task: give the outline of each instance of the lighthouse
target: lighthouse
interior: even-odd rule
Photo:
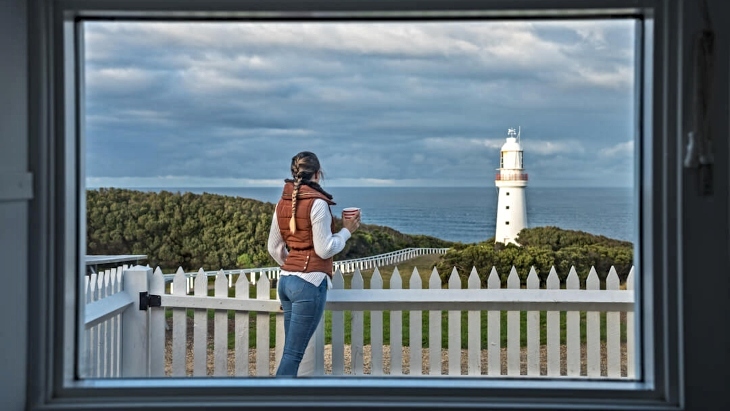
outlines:
[[[517,244],[516,239],[520,230],[527,227],[527,219],[525,189],[527,185],[528,175],[523,168],[523,152],[520,142],[520,131],[510,127],[506,141],[500,150],[500,164],[495,179],[495,184],[498,189],[498,199],[495,235],[495,243],[512,243]]]

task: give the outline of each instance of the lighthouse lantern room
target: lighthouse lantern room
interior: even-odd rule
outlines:
[[[501,149],[500,156],[500,164],[495,179],[495,184],[498,189],[498,195],[497,216],[495,234],[495,242],[504,244],[511,243],[517,244],[516,240],[520,230],[527,227],[527,219],[525,189],[527,185],[528,176],[523,167],[523,152],[520,140],[520,131],[510,128],[505,142]]]

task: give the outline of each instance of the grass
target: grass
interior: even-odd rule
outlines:
[[[429,347],[429,311],[422,311],[422,332],[421,341],[423,349]],[[448,311],[441,311],[441,347],[446,348],[448,344]],[[500,347],[507,347],[507,311],[502,311],[500,317]],[[527,347],[527,312],[520,312],[520,347]],[[481,315],[481,348],[486,350],[488,346],[487,337],[488,323],[487,312],[483,311]],[[388,346],[390,342],[390,311],[383,311],[383,343]],[[468,340],[467,313],[461,311],[461,348],[466,349]],[[404,312],[402,320],[402,342],[404,346],[410,346],[409,329],[409,314]],[[370,323],[370,312],[365,311],[363,317],[364,328],[363,333],[364,344],[370,344],[371,340]],[[546,344],[547,317],[545,312],[540,312],[540,344]],[[351,344],[351,312],[345,311],[345,344]],[[566,344],[566,312],[560,312],[560,344]],[[327,311],[325,315],[325,344],[331,343],[331,312]],[[586,312],[580,312],[581,341],[585,341],[586,335]],[[600,328],[601,334],[601,342],[606,340],[606,328],[605,313],[600,314],[601,322]],[[621,342],[626,342],[626,323],[621,323]]]
[[[408,284],[414,267],[417,268],[423,284],[427,286],[433,266],[438,260],[439,256],[430,255],[421,257],[398,265],[404,288],[408,288]],[[402,312],[402,342],[404,346],[410,346],[410,316],[408,312]],[[481,330],[481,349],[487,349],[487,332],[489,324],[487,312],[483,310],[480,314]],[[429,311],[422,311],[422,348],[429,347]],[[441,311],[441,346],[445,348],[448,344],[448,311]],[[365,345],[371,343],[370,325],[371,311],[363,311],[363,336]],[[390,311],[383,311],[383,344],[390,344]],[[507,311],[502,311],[500,317],[501,347],[507,347]],[[461,311],[461,347],[467,348],[468,335],[467,324],[467,312]],[[520,312],[520,346],[526,347],[527,312]],[[386,266],[379,269],[383,282],[383,288],[388,288],[395,266]],[[325,311],[325,344],[331,343],[332,311]],[[351,311],[344,311],[345,331],[345,344],[351,344]],[[249,320],[249,345],[256,346],[256,316],[252,315]],[[546,344],[547,315],[543,310],[540,314],[540,334],[541,344]],[[566,312],[560,312],[560,343],[566,344]],[[586,312],[580,312],[580,328],[581,342],[586,340]],[[600,324],[601,342],[606,340],[606,313],[600,313]],[[274,347],[275,335],[275,314],[270,314],[270,346]],[[374,270],[366,270],[362,273],[365,290],[369,288]],[[626,342],[626,323],[622,320],[620,324],[621,342]],[[351,288],[353,274],[345,275],[345,288]],[[234,347],[234,335],[229,332],[228,339],[229,349]],[[249,298],[256,298],[256,287],[251,287]],[[213,320],[215,310],[208,310],[208,319]],[[270,289],[270,298],[276,298],[276,289]],[[186,314],[192,319],[194,309],[188,309]],[[229,311],[228,317],[231,321],[234,317],[234,313]],[[165,311],[168,319],[172,313],[169,309]],[[229,297],[233,296],[234,290],[230,289]],[[214,293],[210,289],[209,296]]]

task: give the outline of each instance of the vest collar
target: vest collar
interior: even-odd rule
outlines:
[[[330,205],[337,205],[332,199],[332,196],[321,188],[319,184],[308,182],[302,182],[299,188],[297,199],[312,198],[319,198],[325,200]],[[282,194],[282,199],[290,201],[294,186],[293,181],[289,180],[285,180],[284,188]]]

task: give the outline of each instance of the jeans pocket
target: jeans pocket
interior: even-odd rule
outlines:
[[[291,276],[289,283],[287,287],[287,292],[289,299],[293,300],[302,293],[302,292],[309,283],[307,281],[300,278],[296,276]]]

